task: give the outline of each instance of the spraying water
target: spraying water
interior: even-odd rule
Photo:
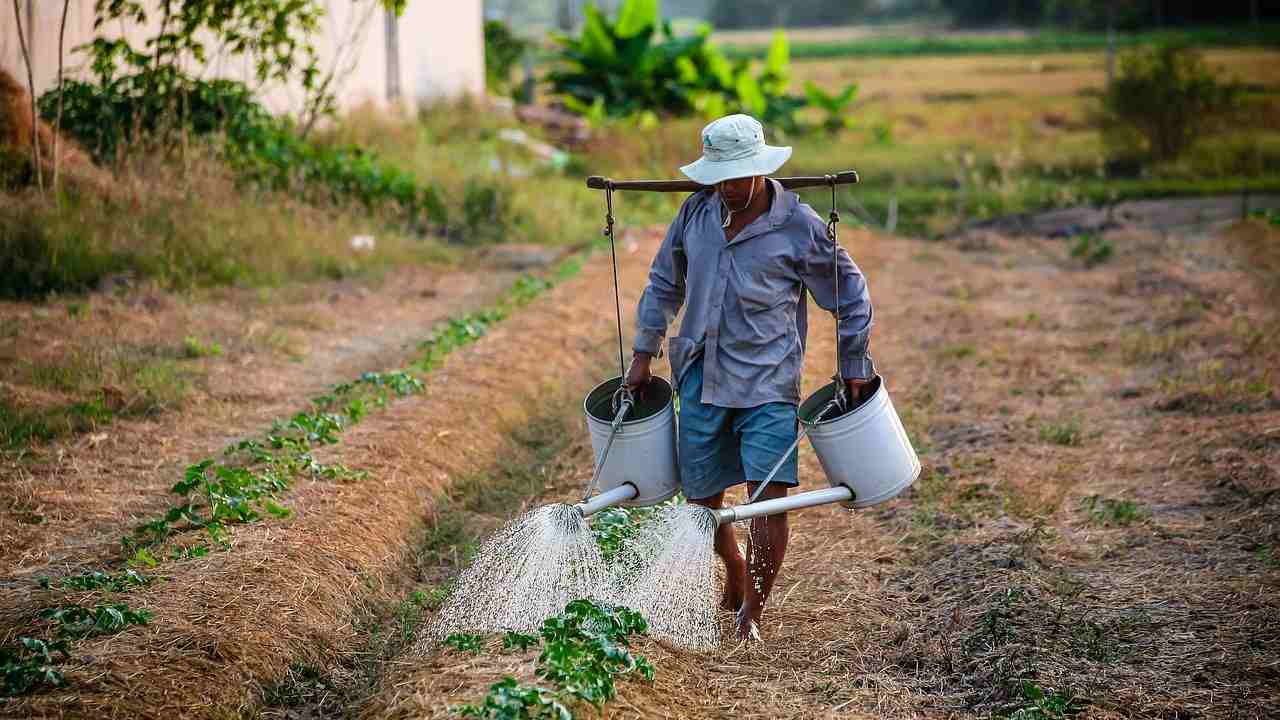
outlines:
[[[470,566],[461,573],[429,634],[430,639],[439,640],[458,632],[535,631],[546,618],[561,612],[569,601],[582,598],[600,602],[614,602],[609,589],[612,585],[594,537],[582,514],[567,504],[552,504],[537,508],[515,519],[483,543]]]
[[[719,589],[713,545],[716,521],[710,510],[696,505],[674,504],[657,509],[641,527],[613,569],[617,602],[638,611],[648,622],[650,635],[674,646],[695,650],[708,650],[718,646],[720,637],[716,617]]]
[[[718,646],[719,634],[715,611],[720,589],[713,549],[714,514],[698,505],[676,504],[659,507],[642,520],[620,554],[606,565],[592,531],[581,513],[567,504],[552,504],[532,510],[508,524],[483,543],[470,567],[463,571],[424,640],[427,645],[459,632],[535,632],[546,618],[559,614],[570,600],[584,598],[603,603],[623,605],[638,611],[648,622],[650,635],[673,646],[703,651]]]

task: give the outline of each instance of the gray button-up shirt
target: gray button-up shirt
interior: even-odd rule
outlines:
[[[875,372],[868,348],[872,309],[865,278],[846,252],[828,240],[825,223],[812,208],[770,178],[774,198],[770,209],[728,242],[722,228],[721,199],[712,191],[701,191],[689,197],[672,223],[650,269],[649,282],[638,304],[634,350],[656,355],[669,326],[683,305],[686,309],[678,334],[668,340],[669,359],[677,385],[688,366],[700,355],[704,358],[702,402],[723,407],[746,408],[776,401],[798,403],[807,325],[805,287],[823,309],[834,312],[836,268],[839,276],[841,374],[847,378],[870,379]]]

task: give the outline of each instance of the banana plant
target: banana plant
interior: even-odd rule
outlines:
[[[612,21],[590,4],[584,10],[584,24],[579,36],[557,35],[563,65],[548,75],[548,80],[570,110],[598,121],[610,117],[631,116],[647,111],[661,114],[718,116],[735,111],[748,112],[784,130],[795,129],[794,114],[803,104],[803,99],[786,94],[790,81],[788,44],[784,33],[776,33],[760,74],[756,76],[749,60],[731,62],[710,42],[711,28],[705,24],[690,36],[676,37],[669,23],[661,20],[656,0],[625,0],[619,8],[617,21]]]
[[[822,126],[828,133],[835,133],[849,126],[848,109],[856,98],[859,86],[855,83],[851,83],[838,93],[830,94],[826,92],[809,80],[805,85],[805,94],[811,106],[822,109],[827,114]]]

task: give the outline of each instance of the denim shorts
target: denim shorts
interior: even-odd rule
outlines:
[[[703,374],[702,358],[688,366],[679,382],[678,447],[682,490],[687,498],[696,500],[713,496],[736,484],[763,481],[784,452],[788,450],[797,437],[797,406],[786,402],[772,402],[749,408],[726,408],[701,402]],[[790,487],[798,485],[796,453],[792,452],[771,482]]]

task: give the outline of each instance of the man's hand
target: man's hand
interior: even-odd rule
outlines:
[[[651,377],[650,364],[653,356],[648,353],[638,352],[633,355],[631,364],[623,383],[634,394],[638,395],[648,383]]]
[[[869,397],[871,393],[872,379],[846,379],[845,381],[849,400],[855,405],[860,403]]]

